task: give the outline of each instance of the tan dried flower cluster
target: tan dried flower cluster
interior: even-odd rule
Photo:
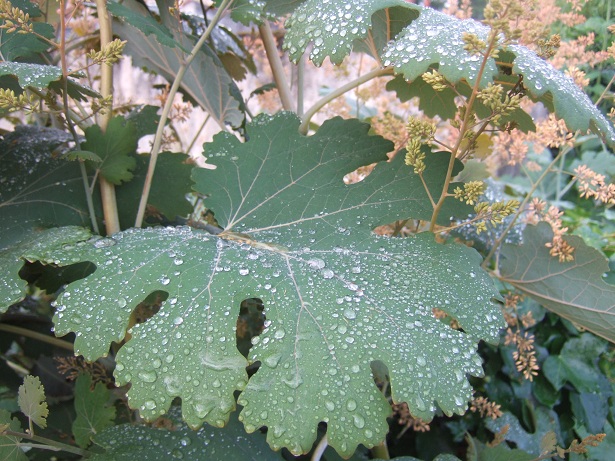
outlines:
[[[102,364],[98,361],[94,362],[88,362],[81,356],[62,356],[53,358],[57,363],[57,369],[60,374],[64,375],[68,381],[73,381],[82,373],[89,374],[92,378],[92,386],[100,382],[108,386],[114,385],[113,379]]]
[[[524,330],[536,325],[531,312],[519,316],[517,305],[523,298],[517,294],[510,293],[505,296],[505,304],[503,310],[504,317],[508,325],[504,342],[506,346],[513,345],[517,348],[513,353],[513,358],[518,371],[522,374],[524,378],[530,381],[538,374],[539,367],[537,361],[534,343],[535,339],[533,335]]]
[[[176,101],[173,102],[172,108],[169,117],[170,121],[181,122],[187,121],[193,109],[192,105],[188,102],[182,101],[180,97],[176,96]],[[162,92],[155,97],[160,103],[161,107],[165,105],[167,101],[170,89],[170,85],[166,84],[164,88],[160,91]]]
[[[605,175],[597,173],[585,165],[580,165],[574,170],[575,176],[574,178],[579,182],[579,189],[581,197],[593,198],[604,204],[609,205],[615,204],[615,184],[605,182]]]
[[[547,210],[547,203],[538,198],[533,198],[529,205],[525,217],[525,221],[530,224],[536,224],[542,221],[549,223],[553,232],[553,240],[545,245],[545,246],[551,249],[550,252],[551,256],[558,257],[560,262],[568,262],[574,260],[574,249],[563,237],[569,228],[563,226],[561,218],[563,214],[556,206],[550,206]]]
[[[495,403],[488,400],[488,398],[480,396],[481,397],[476,397],[471,401],[469,409],[473,412],[479,414],[483,418],[487,417],[494,420],[502,416],[501,405]]]
[[[416,432],[426,432],[430,430],[429,424],[423,420],[412,416],[406,403],[402,401],[402,403],[393,405],[392,408],[399,424],[404,427],[397,438],[400,438],[410,429]]]

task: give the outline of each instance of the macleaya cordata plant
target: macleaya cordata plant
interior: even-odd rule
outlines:
[[[96,2],[98,48],[86,52],[68,24],[91,11],[82,3],[71,9],[61,0],[57,36],[38,6],[25,0],[0,3],[1,110],[18,111],[38,124],[8,132],[0,144],[1,301],[4,311],[44,289],[53,305],[53,332],[58,338],[73,332],[74,343],[2,325],[4,332],[45,340],[112,369],[119,401],[134,414],[124,420],[111,404],[105,373],[76,362],[75,406],[74,447],[22,429],[9,412],[0,412],[0,454],[11,460],[26,459],[21,447],[62,450],[101,461],[119,457],[232,458],[238,442],[261,460],[309,453],[317,460],[334,450],[345,458],[366,446],[374,457],[387,458],[388,417],[394,413],[404,430],[426,431],[433,417],[463,415],[468,408],[485,420],[497,439],[488,447],[468,435],[468,459],[493,459],[510,454],[528,460],[585,451],[605,435],[543,433],[539,444],[524,446],[506,428],[513,415],[471,388],[484,374],[479,342],[495,348],[503,333],[514,373],[531,383],[539,377],[532,312],[521,312],[519,292],[572,321],[613,342],[612,301],[615,289],[601,277],[608,269],[603,255],[566,231],[559,209],[548,208],[537,192],[578,141],[573,131],[590,137],[604,149],[615,144],[614,127],[575,84],[582,76],[565,77],[519,41],[525,35],[519,26],[532,17],[518,0],[492,0],[485,8],[483,22],[458,18],[400,0],[307,0],[290,4],[273,1],[225,0],[198,16],[188,14],[179,3],[159,0],[154,13],[138,1]],[[493,192],[498,175],[478,166],[477,159],[509,142],[521,152],[532,139],[514,140],[542,128],[560,136],[560,151],[518,195]],[[293,96],[269,20],[283,18],[284,48],[303,82],[308,58],[315,64],[341,64],[353,50],[373,61],[373,67],[305,108],[302,85]],[[219,22],[229,11],[231,20],[256,25],[283,109],[275,114],[252,114],[235,83],[255,64],[239,36]],[[213,170],[190,166],[184,153],[163,152],[169,118],[177,117],[176,94],[203,109],[220,130],[203,148]],[[383,80],[400,104],[417,95],[424,114],[401,118],[394,109],[373,120],[333,117],[317,123],[316,114],[338,96],[359,95],[358,86]],[[125,52],[136,65],[167,79],[160,115],[154,106],[114,109],[112,66]],[[613,193],[606,177],[580,164],[573,175],[583,195],[611,204]],[[530,35],[544,56],[553,56],[559,39]],[[535,101],[554,114],[542,126],[529,115]],[[150,155],[136,155],[139,139],[153,134]],[[388,226],[406,238],[386,238],[373,231]],[[510,150],[509,162],[521,162],[525,157]],[[36,387],[38,406],[44,399],[43,387]],[[595,350],[605,351],[590,339],[582,339]],[[391,141],[385,134],[401,127]],[[138,417],[152,425],[133,424]],[[100,82],[93,90],[83,82]],[[503,440],[517,443],[514,451]]]

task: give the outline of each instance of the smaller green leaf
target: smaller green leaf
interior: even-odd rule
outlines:
[[[524,232],[523,245],[505,244],[502,249],[499,268],[502,281],[508,283],[541,303],[544,307],[610,341],[615,342],[615,287],[603,281],[603,274],[609,271],[607,261],[601,253],[585,244],[581,238],[576,236],[564,236],[564,240],[574,248],[574,260],[569,262],[559,262],[557,257],[552,257],[546,244],[552,241],[553,234],[550,225],[541,222],[538,226],[527,226]]]
[[[22,412],[33,422],[42,428],[45,428],[47,424],[46,419],[49,413],[47,403],[45,402],[45,398],[44,388],[41,383],[39,378],[31,375],[29,375],[24,378],[24,383],[19,387],[18,394],[18,403]]]
[[[110,121],[104,134],[98,125],[93,125],[85,130],[86,142],[82,144],[82,149],[96,154],[103,160],[102,164],[95,166],[100,170],[100,174],[110,182],[116,185],[132,179],[133,175],[131,171],[136,167],[136,159],[130,155],[136,153],[137,143],[136,129],[133,124],[128,122],[121,116],[117,116]]]
[[[8,430],[15,432],[21,432],[22,430],[20,423],[16,418],[11,418],[11,413],[3,409],[0,409],[0,459],[7,461],[27,461],[28,458],[21,449],[18,444],[22,439],[19,437],[7,435],[3,435],[3,431]]]
[[[235,414],[224,429],[206,426],[198,431],[194,431],[181,421],[179,407],[173,407],[167,416],[176,428],[172,431],[130,424],[117,425],[105,430],[94,438],[95,444],[105,449],[105,453],[88,458],[92,461],[122,461],[126,460],[153,461],[172,459],[220,461],[234,460],[251,461],[278,461],[283,459],[280,454],[269,449],[262,433],[247,434]]]
[[[160,119],[158,113],[159,107],[148,105],[137,107],[126,116],[126,120],[135,126],[137,140],[147,135],[154,134],[157,130],[158,123]]]
[[[403,76],[399,75],[387,82],[386,89],[389,91],[395,91],[399,99],[403,102],[407,101],[415,97],[419,97],[419,108],[429,117],[439,116],[445,119],[452,119],[455,115],[457,109],[454,100],[456,94],[452,89],[448,88],[442,91],[436,91],[419,76],[411,82],[407,82]]]
[[[91,376],[84,374],[80,374],[77,379],[75,385],[75,409],[77,417],[73,423],[72,429],[77,445],[84,448],[90,444],[93,437],[103,430],[113,425],[116,412],[114,407],[108,404],[111,393],[102,382],[97,383],[93,389]]]
[[[544,375],[549,382],[553,385],[556,390],[559,390],[563,387],[567,380],[567,370],[564,365],[559,358],[559,356],[549,356],[545,361],[542,366],[542,370]]]
[[[60,68],[55,66],[38,64],[11,62],[0,62],[0,76],[11,75],[17,77],[19,84],[22,88],[31,87],[39,89],[46,88],[52,82],[58,80],[62,77],[62,72]]]
[[[73,161],[76,160],[84,160],[90,161],[96,163],[102,163],[103,159],[92,151],[75,150],[68,153],[64,157],[65,159]]]

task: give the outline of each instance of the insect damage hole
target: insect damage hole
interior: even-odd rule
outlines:
[[[247,358],[252,345],[252,339],[262,333],[266,319],[264,302],[259,298],[247,298],[242,301],[240,305],[240,311],[237,319],[236,328],[236,342],[237,348],[242,355]]]

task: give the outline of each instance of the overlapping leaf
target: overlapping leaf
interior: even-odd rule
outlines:
[[[552,241],[552,231],[548,224],[542,223],[537,226],[528,226],[524,232],[523,245],[507,244],[503,246],[500,261],[500,269],[501,279],[540,302],[544,306],[565,318],[615,343],[615,286],[606,283],[602,278],[604,273],[609,271],[606,259],[596,250],[586,245],[580,237],[566,235],[565,239],[574,249],[574,261],[560,263],[558,258],[550,255],[549,249],[544,245]]]
[[[218,57],[208,46],[204,45],[192,62],[182,80],[181,89],[185,95],[205,110],[222,126],[229,124],[234,127],[238,127],[244,122],[243,105],[240,93],[236,85],[228,75]],[[131,56],[135,65],[162,76],[169,81],[174,81],[180,66],[187,56],[181,49],[176,46],[172,48],[159,42],[158,34],[147,35],[136,26],[124,20],[114,21],[114,33],[128,42],[124,50],[126,54]],[[180,34],[174,38],[184,49],[191,50],[196,41],[193,37],[185,34]]]
[[[5,435],[4,436],[0,430],[0,456],[3,460],[10,461],[27,461],[28,457],[25,455],[20,446],[21,437]],[[0,427],[6,426],[6,429],[16,432],[21,432],[22,430],[19,420],[16,418],[11,418],[11,413],[4,409],[0,409]]]
[[[48,407],[45,396],[44,389],[38,377],[29,375],[24,378],[23,384],[19,387],[18,394],[18,402],[20,409],[30,420],[41,428],[45,428],[47,424],[46,419],[49,413]]]
[[[14,132],[7,134],[0,143],[0,221],[0,249],[21,239],[34,228],[46,228],[62,225],[89,225],[87,206],[78,164],[52,156],[52,152],[71,139],[64,131],[49,128],[32,126],[16,128]]]
[[[90,375],[81,374],[77,379],[75,383],[75,409],[77,417],[73,422],[72,429],[75,440],[78,445],[85,448],[90,444],[92,438],[105,429],[113,425],[116,412],[115,407],[109,404],[109,398],[111,393],[102,382],[98,382],[92,390],[92,379]]]
[[[132,329],[132,338],[117,354],[116,377],[119,383],[132,382],[128,401],[150,420],[165,412],[175,397],[181,397],[183,417],[192,428],[205,421],[221,427],[235,406],[234,392],[240,389],[241,419],[249,432],[268,425],[267,441],[274,448],[287,447],[296,454],[311,450],[319,421],[328,422],[328,442],[341,454],[350,455],[359,443],[371,446],[380,443],[388,430],[389,404],[373,382],[371,364],[379,360],[388,367],[394,401],[407,401],[412,414],[429,420],[439,406],[447,414],[464,411],[472,390],[465,376],[482,374],[476,343],[479,339],[496,340],[502,320],[491,298],[497,294],[487,275],[480,270],[478,253],[464,246],[437,244],[429,233],[406,239],[385,239],[371,234],[372,227],[395,218],[430,215],[431,206],[418,178],[402,162],[381,162],[366,180],[349,186],[343,182],[344,175],[357,166],[383,159],[392,143],[367,134],[368,125],[336,118],[324,124],[313,137],[298,136],[299,119],[283,113],[270,119],[259,118],[247,127],[249,141],[243,144],[227,134],[218,135],[206,150],[218,169],[211,173],[195,170],[196,189],[211,194],[207,203],[227,230],[217,236],[186,228],[132,230],[51,252],[47,259],[63,264],[78,258],[95,263],[97,272],[68,286],[57,302],[56,333],[76,332],[75,350],[90,359],[106,354],[109,342],[121,340],[132,309],[150,293],[159,289],[169,294],[157,315]],[[259,297],[265,305],[267,325],[250,354],[250,361],[264,364],[248,381],[245,359],[235,346],[235,323],[242,300]],[[426,179],[435,192],[448,164],[448,155],[429,155]],[[441,308],[458,320],[464,331],[454,330],[434,317],[431,309]]]
[[[0,62],[0,76],[9,75],[13,75],[18,79],[19,85],[23,88],[31,87],[39,89],[46,88],[52,82],[58,80],[62,77],[62,70],[58,67],[50,65],[10,62]]]

